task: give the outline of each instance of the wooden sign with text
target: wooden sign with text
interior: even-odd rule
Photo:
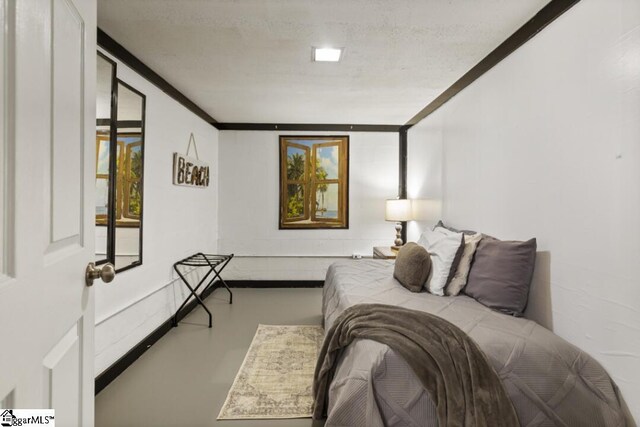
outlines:
[[[174,153],[173,158],[173,184],[175,185],[206,188],[209,184],[210,178],[210,170],[208,165],[200,160],[185,156],[178,153]]]

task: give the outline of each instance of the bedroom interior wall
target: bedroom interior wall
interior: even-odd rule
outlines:
[[[185,289],[172,268],[173,263],[197,251],[217,252],[218,222],[218,131],[142,77],[107,53],[103,52],[116,61],[118,77],[146,95],[145,159],[144,170],[143,265],[117,274],[116,278],[110,284],[98,283],[96,288],[95,373],[98,375],[171,316],[186,296]],[[194,133],[200,158],[209,164],[211,171],[210,185],[206,188],[177,187],[172,184],[172,152],[186,153],[190,132]],[[190,277],[195,280],[198,273],[194,272]]]
[[[538,238],[537,280],[548,288],[539,290],[530,304],[538,307],[528,317],[543,316],[541,323],[598,359],[618,384],[636,420],[640,420],[640,289],[637,282],[640,274],[640,123],[640,2],[629,0],[610,2],[583,0],[414,129],[409,151],[411,186],[427,180],[428,168],[421,178],[415,156],[428,156],[431,148],[441,146],[443,218],[453,226],[475,229],[505,239]]]
[[[422,233],[426,228],[431,227],[441,218],[443,197],[442,190],[442,130],[437,121],[430,117],[430,120],[423,120],[408,130],[407,141],[407,197],[412,200],[413,215],[415,219],[407,223],[407,241],[417,241]]]
[[[237,256],[225,270],[224,279],[249,280],[324,280],[327,267],[337,259],[355,254],[371,257],[373,246],[391,245],[395,234],[394,225],[384,220],[384,200],[398,196],[398,159],[399,137],[397,133],[341,132],[220,131],[219,157],[224,160],[220,165],[220,227],[219,248],[222,253],[233,253]],[[349,230],[278,230],[279,192],[279,135],[350,135]]]

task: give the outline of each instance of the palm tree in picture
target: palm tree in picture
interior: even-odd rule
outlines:
[[[320,193],[321,201],[319,209],[316,210],[322,213],[326,212],[325,203],[325,194],[328,189],[328,185],[326,183],[322,183],[317,185],[317,189]],[[323,181],[327,179],[328,174],[324,168],[320,165],[320,161],[317,159],[316,166],[316,181]]]
[[[287,180],[302,180],[304,175],[305,169],[305,156],[299,153],[295,153],[287,156]]]
[[[296,218],[304,215],[304,202],[303,185],[288,185],[287,188],[288,197],[287,208],[287,216],[290,218]],[[303,181],[305,172],[305,155],[298,153],[294,153],[287,156],[287,179],[293,181]]]
[[[141,186],[142,166],[142,156],[141,151],[139,149],[131,151],[130,164],[130,170],[126,177],[129,182],[129,208],[128,206],[129,213],[135,217],[140,217],[141,205]]]

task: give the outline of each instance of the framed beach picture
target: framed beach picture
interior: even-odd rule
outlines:
[[[348,229],[349,136],[290,136],[280,136],[280,196],[279,229]]]

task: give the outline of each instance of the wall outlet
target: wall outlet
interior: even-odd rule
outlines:
[[[362,255],[357,253],[353,253],[352,255],[352,259],[362,259]]]

